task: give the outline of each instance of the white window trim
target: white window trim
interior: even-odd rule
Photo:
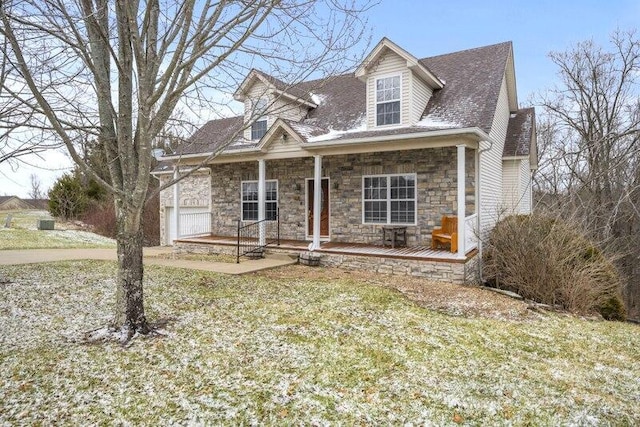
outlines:
[[[418,198],[418,188],[417,173],[400,173],[398,174],[385,174],[363,175],[361,183],[361,197],[362,201],[361,205],[362,215],[361,217],[363,225],[400,226],[417,226]],[[411,176],[414,178],[415,185],[414,194],[414,222],[410,223],[391,223],[391,194],[390,177]],[[365,222],[365,178],[377,178],[379,177],[387,177],[387,196],[386,200],[387,206],[387,222]]]
[[[263,136],[267,133],[268,129],[268,119],[264,116],[261,117],[254,121],[249,129],[251,133],[251,141],[257,141],[261,140]],[[253,126],[260,122],[265,122],[265,133],[259,138],[253,138]]]
[[[243,209],[243,205],[245,202],[243,199],[243,187],[245,183],[258,183],[258,180],[242,180],[240,187],[240,220],[244,223],[257,222],[257,220],[244,220]],[[279,196],[280,196],[278,179],[270,179],[265,181],[265,183],[270,182],[276,182],[276,210],[280,209],[279,208]],[[270,200],[266,200],[265,196],[265,204],[268,202],[274,202]],[[267,222],[275,222],[272,220],[267,220]],[[256,200],[255,203],[259,203]],[[265,213],[266,215],[266,208]]]
[[[379,128],[395,127],[403,125],[403,101],[402,97],[403,91],[403,78],[402,73],[392,73],[376,76],[374,79],[373,92],[372,96],[373,96],[374,105],[373,112],[372,111],[373,117],[374,127]],[[378,104],[381,104],[396,101],[391,101],[377,102],[377,81],[383,79],[391,78],[392,77],[399,77],[400,81],[400,95],[398,101],[399,101],[400,115],[400,119],[398,123],[382,125],[378,125],[377,118],[377,108]]]

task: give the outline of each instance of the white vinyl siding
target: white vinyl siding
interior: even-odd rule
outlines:
[[[263,116],[266,121],[266,130],[279,118],[285,119],[297,122],[305,118],[308,112],[308,108],[282,96],[276,97],[270,93],[266,86],[262,82],[257,82],[249,89],[245,103],[245,123],[247,123],[252,119],[253,107],[253,103],[258,99],[265,99],[268,103],[267,113]],[[246,140],[252,140],[252,126],[245,130],[243,135]]]
[[[263,99],[268,104],[273,100],[269,97],[267,88],[262,82],[256,82],[249,90],[244,102],[245,106],[244,122],[247,124],[256,117],[254,117],[254,105],[259,99]],[[244,140],[252,140],[252,126],[248,126],[243,133]],[[267,130],[274,120],[268,114],[264,114],[263,117],[266,123]]]
[[[411,75],[411,96],[408,103],[410,108],[409,124],[413,125],[420,120],[427,104],[433,92],[431,88],[424,82],[414,75]]]
[[[406,61],[396,54],[392,52],[388,52],[387,54],[383,55],[375,66],[369,72],[367,76],[367,128],[376,128],[376,78],[387,77],[394,75],[401,75],[401,111],[400,124],[405,125],[409,123],[410,111],[409,103],[410,91],[410,70],[407,68]]]
[[[528,159],[523,159],[517,158],[515,159],[507,159],[503,160],[503,195],[504,209],[506,214],[527,214],[531,212],[531,173]]]
[[[298,122],[305,118],[308,112],[308,108],[292,101],[287,98],[281,97],[275,100],[273,104],[271,113],[274,117],[273,122],[277,118],[287,119],[296,122]]]
[[[520,171],[519,175],[520,179],[520,187],[522,194],[522,199],[520,205],[520,213],[526,214],[531,213],[532,209],[532,175],[528,159],[520,162]]]
[[[417,184],[416,174],[398,174],[396,175],[379,175],[363,176],[362,186],[363,212],[363,224],[384,224],[415,225],[417,206],[416,198]]]
[[[489,136],[493,142],[492,146],[487,142],[481,143],[481,150],[485,150],[480,156],[480,192],[481,238],[485,237],[487,232],[491,229],[502,213],[501,210],[503,203],[502,188],[503,184],[502,167],[502,157],[507,128],[510,115],[506,82],[504,76]]]
[[[502,176],[503,182],[502,186],[503,198],[503,206],[506,214],[511,214],[517,212],[518,201],[520,197],[520,184],[519,173],[521,161],[516,159],[505,159],[503,162],[503,169]]]

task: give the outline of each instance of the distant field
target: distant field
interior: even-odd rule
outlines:
[[[37,219],[52,219],[48,212],[35,210],[31,211],[0,211],[0,250],[17,249],[67,248],[96,248],[115,247],[115,240],[92,233],[78,230],[68,229],[62,224],[56,223],[55,230],[37,230]],[[4,227],[8,214],[12,216],[10,229]]]

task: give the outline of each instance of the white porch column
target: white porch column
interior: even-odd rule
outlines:
[[[265,213],[266,191],[266,167],[264,158],[257,161],[259,168],[258,173],[258,221],[265,221]],[[266,242],[265,227],[265,222],[260,222],[259,231],[259,245],[264,246]]]
[[[479,249],[481,242],[481,238],[480,205],[480,160],[480,142],[478,142],[478,146],[475,151],[474,162],[475,160],[475,165],[474,169],[475,173],[475,203],[474,203],[476,218],[475,230],[477,243]]]
[[[173,194],[174,216],[173,220],[175,227],[175,239],[178,239],[180,236],[180,185],[177,181],[173,187]],[[179,175],[179,169],[177,165],[174,168],[173,180],[178,179]]]
[[[465,213],[466,197],[466,185],[465,162],[465,144],[457,145],[457,212],[458,224],[457,228],[458,232],[458,243],[457,258],[465,258],[465,234],[466,228],[465,223],[466,211]]]
[[[322,188],[321,184],[322,172],[322,155],[314,155],[314,193],[313,208],[313,239],[311,249],[312,251],[320,248],[320,238],[321,218]]]

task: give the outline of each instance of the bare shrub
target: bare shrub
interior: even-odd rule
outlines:
[[[491,234],[484,251],[485,275],[488,281],[497,287],[514,291],[528,299],[545,304],[558,305],[574,313],[583,314],[598,312],[613,298],[621,299],[621,279],[610,258],[603,254],[601,250],[581,232],[579,226],[564,220],[537,214],[511,216],[499,221]]]
[[[107,200],[92,203],[82,217],[82,221],[92,226],[93,230],[98,234],[115,239],[117,230],[116,225],[115,210],[113,200],[107,197]],[[159,196],[157,195],[147,201],[144,208],[142,221],[143,229],[143,242],[144,246],[158,246],[160,241],[159,222]]]

